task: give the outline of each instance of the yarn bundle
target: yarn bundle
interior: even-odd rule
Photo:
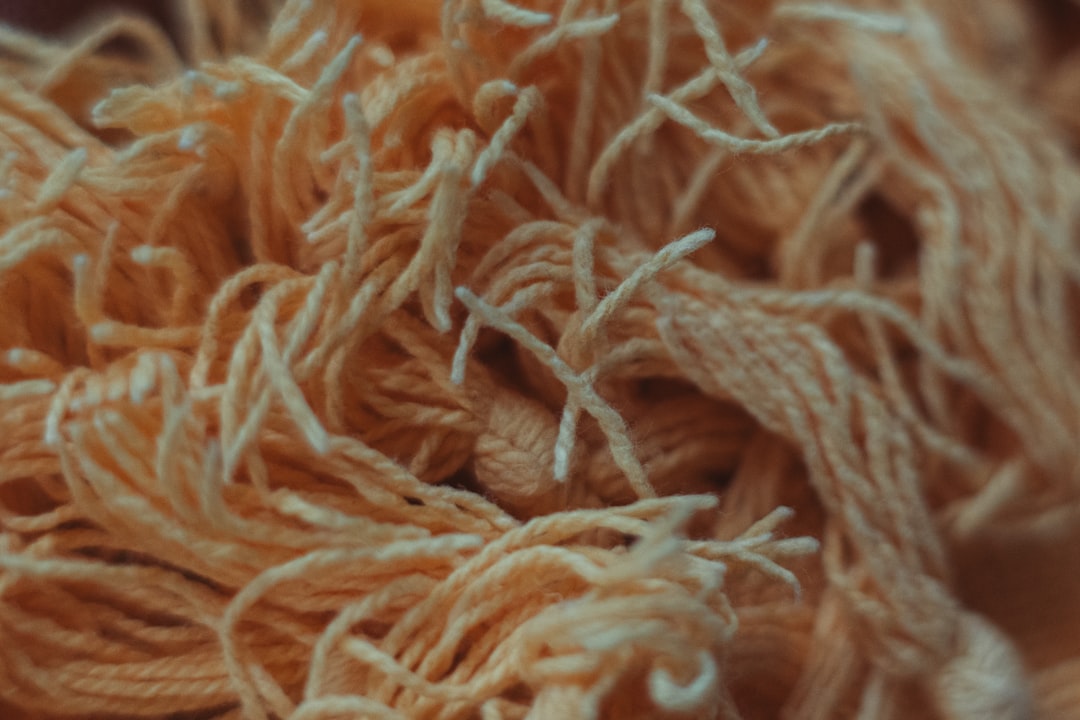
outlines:
[[[97,17],[63,40],[0,28],[0,706],[3,717],[327,719],[825,718],[970,720],[1080,717],[1080,556],[1080,355],[1078,349],[1080,118],[1073,105],[1080,58],[1045,9],[1022,0],[817,3],[731,0],[385,0],[179,1],[173,35],[131,14]]]

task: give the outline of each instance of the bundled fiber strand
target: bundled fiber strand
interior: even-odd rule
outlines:
[[[298,0],[282,3],[176,1],[174,35],[132,15],[100,16],[63,40],[0,29],[0,707],[3,718],[434,719],[714,718],[1015,720],[1080,718],[1080,336],[1080,169],[1079,56],[1043,6],[1020,0],[853,0],[848,4],[714,0]]]

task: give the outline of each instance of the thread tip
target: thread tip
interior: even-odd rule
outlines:
[[[192,125],[184,128],[180,135],[177,145],[181,151],[188,151],[194,148],[201,138],[201,132],[197,126]]]
[[[139,264],[147,264],[151,262],[153,258],[153,247],[145,245],[139,245],[130,252],[130,256],[133,261]]]

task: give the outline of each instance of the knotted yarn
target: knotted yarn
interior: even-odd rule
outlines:
[[[1068,98],[1080,78],[1079,9],[1062,0],[849,0],[846,4],[771,0],[175,0],[169,29],[127,12],[90,18],[68,36],[47,39],[0,25],[0,712],[4,718],[435,719],[717,718],[1015,720],[1080,718],[1080,579],[1080,374],[1080,115]]]

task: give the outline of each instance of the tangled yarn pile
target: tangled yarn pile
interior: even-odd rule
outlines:
[[[1023,0],[882,0],[839,4],[725,0],[292,0],[287,3],[180,0],[174,38],[133,15],[108,16],[59,41],[0,28],[0,711],[3,718],[430,719],[718,718],[1015,720],[1080,718],[1080,304],[1079,58],[1040,5]]]

